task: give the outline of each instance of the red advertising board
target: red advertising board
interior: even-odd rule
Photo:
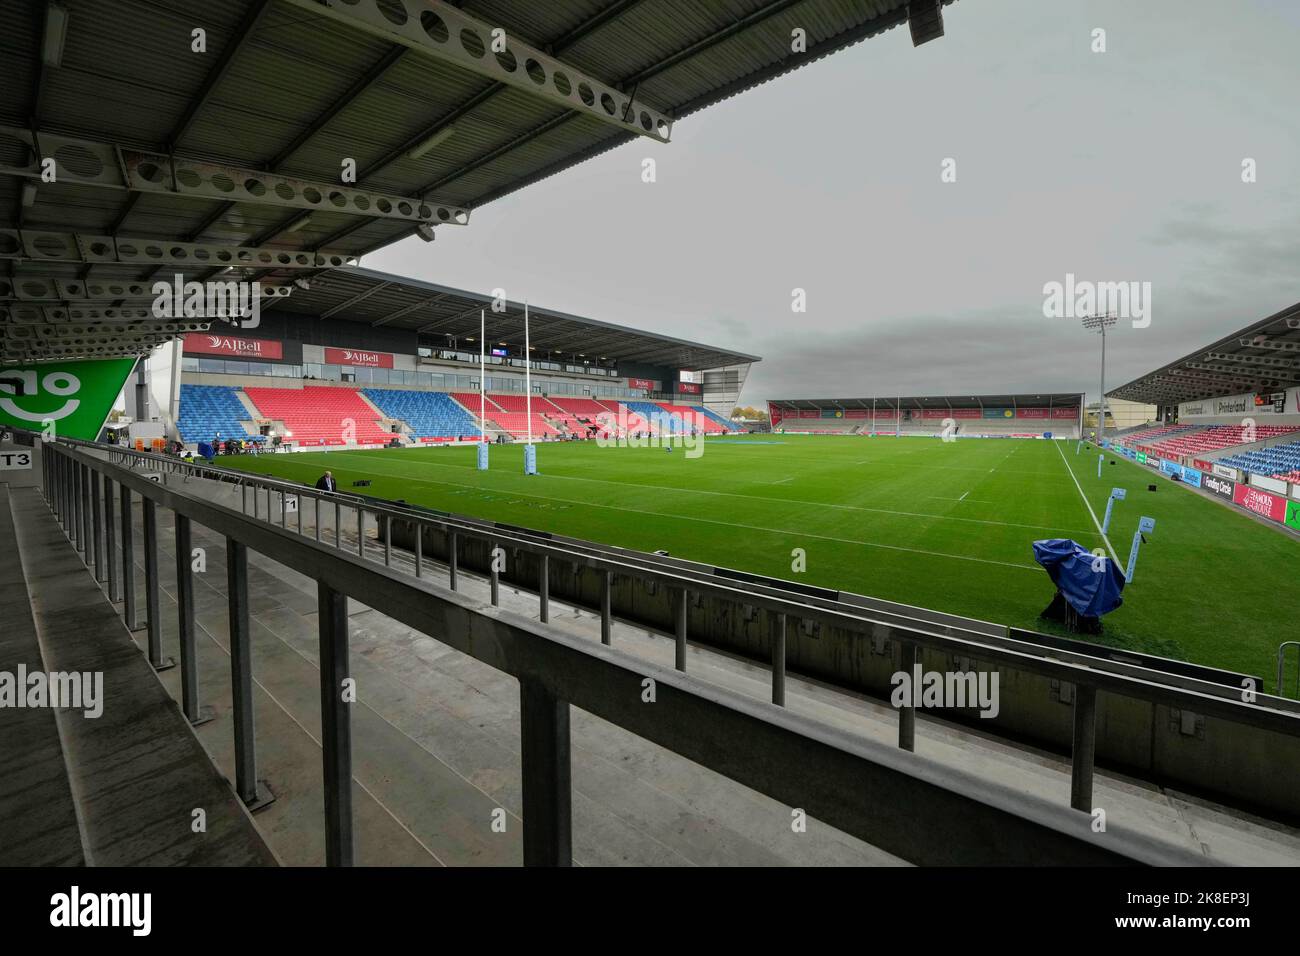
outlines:
[[[324,364],[343,365],[357,367],[369,367],[390,369],[394,367],[394,357],[392,353],[325,347],[324,352]]]
[[[799,411],[798,417],[802,419],[819,419],[821,416],[821,411],[814,409],[803,409]]]
[[[1053,408],[1051,411],[1051,418],[1058,419],[1077,420],[1079,416],[1079,407],[1072,408]]]
[[[274,340],[249,338],[201,333],[189,333],[184,336],[183,353],[187,354],[227,356],[248,359],[281,359],[283,355],[282,342]]]
[[[679,393],[690,394],[701,394],[702,390],[701,385],[697,383],[681,382],[677,383]]]
[[[850,409],[844,411],[844,418],[863,419],[867,419],[871,417],[871,413],[870,410],[864,409]]]
[[[1212,472],[1212,466],[1210,462],[1198,459],[1194,459],[1194,467],[1203,472]]]
[[[1050,417],[1050,410],[1046,408],[1016,408],[1016,417],[1019,419],[1046,419]]]
[[[1234,492],[1233,499],[1235,503],[1251,511],[1280,522],[1285,521],[1286,511],[1286,498],[1241,484],[1237,484]]]
[[[650,391],[658,391],[659,385],[658,381],[640,378],[628,378],[628,387],[636,389],[644,389]]]
[[[924,409],[922,415],[923,419],[937,419],[941,420],[950,417],[950,412],[946,409]]]
[[[978,408],[959,408],[951,410],[951,417],[955,419],[981,419],[981,410]]]

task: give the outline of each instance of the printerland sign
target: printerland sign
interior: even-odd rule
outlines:
[[[184,354],[199,355],[215,355],[248,359],[277,360],[283,358],[283,349],[281,341],[201,333],[189,333],[184,336],[183,347]]]
[[[389,353],[326,347],[324,351],[325,364],[343,365],[357,367],[385,368],[390,369],[394,367],[394,355]]]

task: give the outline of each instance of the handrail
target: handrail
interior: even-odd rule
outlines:
[[[184,494],[84,451],[55,443],[44,446],[41,462],[44,494],[75,544],[102,577],[101,504],[112,527],[113,482],[120,486],[123,557],[133,564],[126,530],[132,526],[132,495],[141,497],[145,520],[146,594],[152,595],[149,630],[157,628],[156,508],[160,505],[175,513],[177,540],[187,546],[194,521],[227,539],[232,655],[242,662],[232,669],[238,793],[247,801],[256,792],[254,742],[238,715],[252,712],[246,552],[249,548],[318,581],[323,766],[328,864],[353,863],[350,711],[339,690],[349,678],[346,597],[352,597],[390,617],[516,678],[520,682],[525,864],[568,864],[572,861],[569,706],[576,706],[878,847],[917,863],[1204,865],[1203,856],[1129,827],[1113,817],[1096,833],[1091,816],[922,757],[852,735],[681,673],[575,637],[385,566],[215,503]],[[198,695],[190,560],[187,547],[177,558],[183,708],[197,719]],[[647,680],[655,686],[655,703],[643,701]]]

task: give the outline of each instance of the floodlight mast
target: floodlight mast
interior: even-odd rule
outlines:
[[[1088,331],[1099,331],[1102,337],[1100,382],[1097,437],[1099,441],[1104,437],[1105,425],[1105,375],[1106,329],[1116,324],[1118,317],[1116,313],[1108,313],[1098,316],[1083,316],[1081,325]]]

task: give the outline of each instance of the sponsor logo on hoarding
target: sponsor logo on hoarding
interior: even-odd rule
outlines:
[[[362,367],[393,368],[394,358],[392,353],[326,347],[324,351],[324,359],[326,364],[332,364]]]
[[[1285,523],[1290,527],[1300,529],[1300,502],[1296,502],[1292,501],[1287,503],[1285,518]]]
[[[187,333],[183,341],[183,352],[189,354],[233,356],[248,359],[273,360],[283,358],[283,349],[280,341],[201,333]]]
[[[682,382],[678,382],[678,389],[679,393],[692,394],[700,394],[702,390],[701,385],[696,383]]]
[[[1275,495],[1242,485],[1238,483],[1234,492],[1234,502],[1253,512],[1280,522],[1285,520],[1287,501]]]
[[[23,429],[51,431],[59,436],[91,441],[95,440],[135,362],[134,358],[65,362],[44,362],[34,369],[5,368],[0,383],[0,423]]]
[[[641,378],[628,378],[628,388],[641,389],[652,391],[658,391],[659,385],[657,381]]]
[[[1235,483],[1225,479],[1214,475],[1205,475],[1203,481],[1203,487],[1224,498],[1233,500]]]

